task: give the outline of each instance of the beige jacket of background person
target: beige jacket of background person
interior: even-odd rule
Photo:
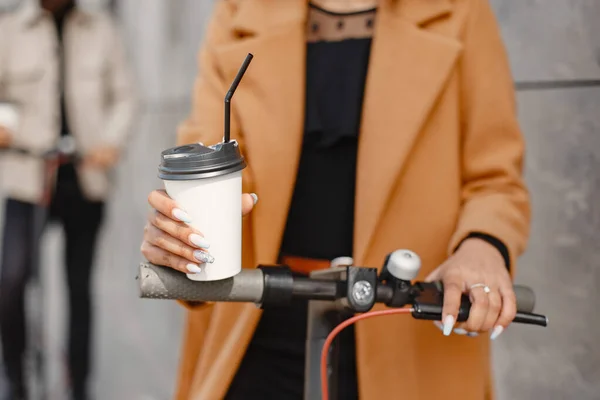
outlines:
[[[134,119],[136,105],[133,87],[126,60],[124,46],[113,22],[108,14],[100,12],[86,12],[77,8],[65,21],[63,41],[65,54],[65,99],[68,124],[80,154],[105,145],[123,146]],[[36,5],[26,4],[14,12],[0,16],[0,100],[17,103],[22,118],[13,138],[13,146],[27,149],[36,153],[47,151],[55,146],[60,135],[60,100],[58,36],[52,16]],[[0,157],[0,184],[4,193],[10,197],[27,202],[37,202],[41,197],[43,186],[43,164],[39,159],[29,156],[6,153]],[[106,197],[109,187],[109,172],[87,167],[78,167],[78,175],[84,195],[91,200],[101,200]]]

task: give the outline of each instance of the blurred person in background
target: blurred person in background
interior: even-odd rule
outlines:
[[[219,0],[200,57],[192,113],[179,129],[179,143],[218,143],[223,133],[223,98],[245,55],[250,52],[256,56],[233,101],[232,137],[237,139],[249,165],[243,172],[243,205],[244,221],[243,267],[282,262],[301,275],[329,266],[330,259],[353,255],[354,265],[380,267],[387,254],[401,247],[420,253],[423,263],[420,279],[442,280],[446,291],[442,321],[436,325],[403,317],[376,318],[359,322],[341,336],[340,399],[448,399],[477,400],[494,398],[490,361],[490,340],[498,337],[514,318],[516,307],[511,278],[516,260],[526,246],[530,220],[529,197],[522,176],[524,144],[516,116],[512,79],[496,20],[487,0],[285,0]],[[298,301],[290,308],[260,310],[251,304],[190,304],[177,399],[303,399],[307,305]],[[148,260],[187,273],[200,271],[211,239],[188,227],[189,216],[161,190],[148,196],[153,209],[145,230],[142,252]],[[469,293],[473,304],[468,322],[455,325],[461,293]]]
[[[103,219],[104,203],[110,188],[110,172],[118,160],[134,119],[135,109],[134,92],[122,40],[111,17],[103,12],[79,9],[74,0],[41,0],[38,4],[26,3],[13,13],[2,16],[0,23],[0,99],[14,103],[21,115],[18,129],[11,131],[0,125],[0,146],[21,148],[34,152],[50,151],[60,141],[72,140],[81,162],[62,164],[51,178],[55,184],[50,209],[50,218],[62,223],[66,240],[64,255],[68,284],[69,324],[68,367],[73,400],[87,399],[87,383],[91,361],[91,331],[92,313],[90,280],[97,236]],[[0,321],[3,357],[10,388],[10,399],[27,399],[24,372],[24,358],[26,331],[24,308],[24,290],[33,268],[31,254],[39,244],[35,239],[34,214],[44,190],[44,165],[42,160],[29,155],[4,152],[1,165],[3,191],[6,195],[0,287]]]

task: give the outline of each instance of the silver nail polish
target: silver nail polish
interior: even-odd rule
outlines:
[[[455,334],[462,335],[467,335],[469,332],[462,328],[455,328],[454,331]]]
[[[475,332],[468,332],[467,335],[469,337],[475,337],[479,336],[479,333]]]
[[[256,205],[258,201],[258,197],[256,193],[250,193],[250,197],[251,196],[253,200],[253,204]]]
[[[213,263],[215,259],[214,258],[213,256],[208,253],[201,250],[197,250],[195,251],[194,252],[194,257],[199,261],[202,263]]]
[[[210,243],[204,238],[201,236],[197,234],[193,233],[189,237],[190,242],[196,246],[202,248],[208,249],[210,247]]]
[[[441,331],[443,331],[443,326],[441,322],[439,321],[433,321],[434,326],[435,326]]]
[[[186,267],[190,273],[197,274],[202,272],[202,269],[197,265],[190,263],[186,265]]]

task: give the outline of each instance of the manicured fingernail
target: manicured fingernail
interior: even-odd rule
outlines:
[[[250,195],[253,199],[253,204],[256,205],[258,201],[258,197],[256,193],[250,193]]]
[[[202,272],[202,270],[199,266],[195,264],[189,263],[186,267],[190,273],[197,274]]]
[[[462,335],[467,335],[469,332],[466,330],[462,328],[455,328],[454,331],[455,334]]]
[[[190,223],[191,221],[191,217],[184,211],[178,208],[173,208],[172,213],[173,217],[181,221],[186,223]]]
[[[497,339],[503,331],[505,327],[498,325],[493,330],[490,336],[490,339],[493,340]]]
[[[199,261],[202,263],[213,263],[215,259],[214,258],[213,256],[208,253],[201,250],[197,250],[195,251],[194,252],[194,257]]]
[[[210,243],[203,237],[197,234],[193,233],[189,235],[189,238],[190,242],[196,246],[202,248],[208,249],[210,247]]]
[[[452,332],[453,326],[454,328],[455,321],[454,317],[452,315],[448,315],[444,318],[443,329],[443,333],[445,336],[449,336]]]
[[[443,326],[441,322],[439,321],[434,321],[433,324],[441,331],[443,331]]]
[[[476,332],[468,332],[467,335],[469,337],[477,337],[479,334]]]

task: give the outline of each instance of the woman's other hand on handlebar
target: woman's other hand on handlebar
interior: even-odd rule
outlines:
[[[5,148],[10,146],[12,142],[12,136],[8,130],[9,129],[7,129],[0,125],[0,148]]]
[[[443,331],[445,335],[449,335],[454,329],[455,333],[461,334],[483,332],[491,331],[491,338],[495,340],[514,319],[517,309],[516,300],[511,279],[502,256],[494,246],[480,239],[472,238],[465,241],[453,255],[426,278],[427,281],[442,281],[444,286],[444,303],[442,317],[442,324],[437,324]],[[455,329],[454,328],[463,293],[468,293],[472,304],[468,320]]]
[[[144,229],[144,237],[141,247],[141,251],[148,261],[154,264],[170,267],[184,273],[199,273],[203,264],[214,262],[214,258],[210,254],[210,247],[209,238],[205,238],[201,232],[194,229],[188,224],[192,222],[190,216],[171,199],[164,190],[155,190],[148,196],[148,201],[152,209],[149,214],[147,223]],[[242,216],[250,213],[258,199],[256,194],[242,194]]]

